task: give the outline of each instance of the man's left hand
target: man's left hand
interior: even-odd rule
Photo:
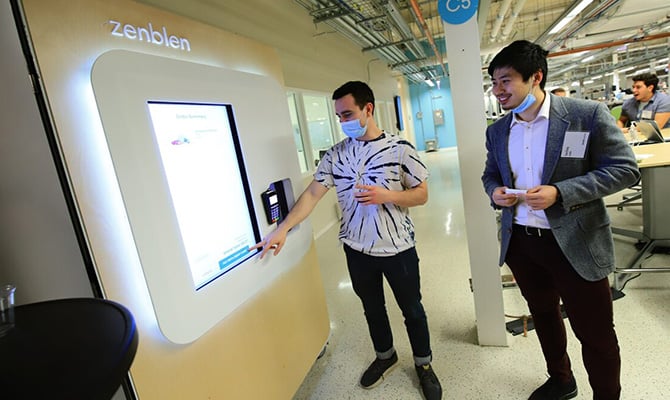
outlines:
[[[389,190],[379,186],[357,184],[354,189],[356,192],[354,195],[356,200],[362,205],[382,204],[388,202],[389,202]]]
[[[534,210],[543,210],[553,205],[557,200],[558,195],[558,191],[555,186],[549,185],[540,185],[528,190],[525,196],[525,201],[530,208]]]

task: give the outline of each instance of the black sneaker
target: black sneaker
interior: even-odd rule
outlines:
[[[369,389],[375,387],[383,381],[385,375],[393,369],[397,365],[398,361],[397,353],[394,352],[390,358],[386,359],[382,359],[376,358],[363,374],[360,380],[360,385],[364,388]]]
[[[434,372],[430,364],[426,364],[421,366],[415,366],[416,371],[419,378],[420,383],[424,396],[426,400],[440,400],[442,397],[442,389],[437,377]]]
[[[578,393],[576,382],[574,377],[574,375],[568,383],[562,383],[550,377],[547,381],[533,392],[529,398],[529,400],[565,400],[575,398]]]

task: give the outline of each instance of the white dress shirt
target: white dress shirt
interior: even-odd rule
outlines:
[[[541,184],[544,162],[549,123],[550,97],[547,93],[535,120],[527,122],[520,120],[516,114],[512,117],[508,147],[508,152],[514,183],[514,189],[531,189]],[[550,228],[547,218],[543,210],[532,210],[520,195],[515,211],[514,223],[534,227],[548,229]]]

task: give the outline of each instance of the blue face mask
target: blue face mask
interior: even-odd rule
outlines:
[[[514,113],[519,114],[525,111],[526,110],[536,102],[536,97],[531,93],[529,93],[526,97],[522,103],[512,110],[513,112]]]
[[[366,133],[367,127],[367,120],[365,126],[360,127],[360,121],[357,119],[354,120],[352,120],[340,123],[343,133],[350,138],[355,139],[362,137]]]

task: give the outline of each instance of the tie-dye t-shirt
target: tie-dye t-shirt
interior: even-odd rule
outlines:
[[[339,205],[342,211],[342,218],[339,236],[340,240],[355,250],[374,256],[391,256],[415,246],[414,227],[409,215],[409,209],[390,203],[375,205],[360,205],[354,197],[356,184],[376,185],[391,190],[400,191],[417,186],[427,178],[428,172],[411,143],[397,136],[383,134],[373,141],[361,141],[348,138],[334,145],[323,157],[314,175],[315,180],[329,188],[335,187]]]

